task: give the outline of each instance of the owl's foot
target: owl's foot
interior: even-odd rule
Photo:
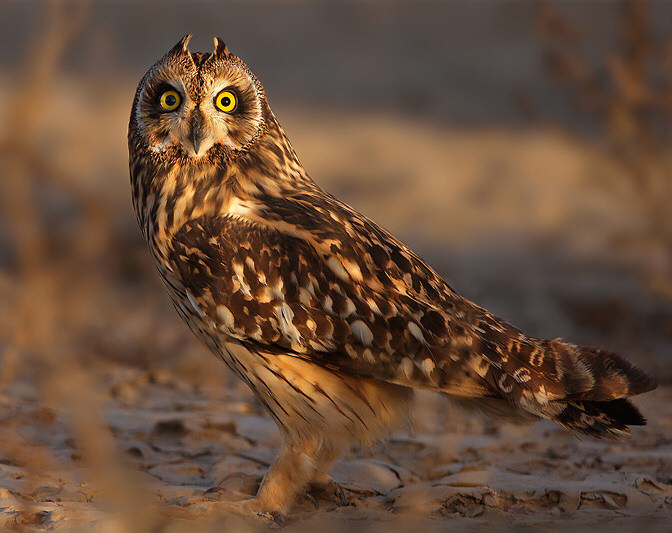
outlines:
[[[223,480],[219,486],[208,489],[203,493],[202,498],[211,501],[216,501],[218,510],[245,517],[254,516],[268,523],[280,525],[284,525],[286,518],[285,512],[275,511],[269,511],[268,502],[263,502],[258,498],[250,498],[258,493],[261,477],[244,474],[232,474]],[[297,503],[301,508],[301,504],[310,503],[316,511],[320,509],[320,502],[327,502],[337,507],[349,505],[343,489],[327,475],[323,474],[311,483],[305,492],[299,496]]]
[[[270,510],[266,503],[255,497],[251,498],[241,492],[233,491],[219,487],[215,487],[205,491],[202,497],[208,500],[216,502],[216,512],[222,512],[246,518],[255,518],[269,525],[276,525],[282,527],[286,524],[286,517],[283,512]]]
[[[331,477],[323,473],[320,477],[312,481],[306,493],[311,499],[317,508],[319,508],[318,500],[321,500],[336,504],[336,506],[347,506],[348,504],[344,491]]]

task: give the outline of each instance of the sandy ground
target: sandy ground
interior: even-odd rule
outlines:
[[[532,531],[559,525],[566,527],[661,528],[672,523],[672,415],[656,407],[670,405],[672,390],[665,387],[637,402],[651,417],[649,426],[636,430],[632,439],[621,442],[578,440],[550,423],[520,426],[479,419],[451,408],[445,399],[423,393],[417,397],[413,429],[396,435],[387,442],[369,450],[351,452],[337,463],[331,473],[344,490],[348,505],[339,508],[334,502],[319,501],[319,510],[308,500],[299,504],[287,523],[287,531],[344,531],[356,527],[365,531],[425,529],[431,531],[485,530],[497,525]],[[220,515],[216,503],[201,496],[209,488],[218,487],[250,493],[274,456],[279,440],[277,428],[242,387],[196,386],[172,372],[145,372],[112,364],[99,369],[103,415],[119,454],[96,458],[114,464],[92,464],[91,457],[83,457],[78,437],[59,414],[40,404],[33,388],[14,382],[0,400],[0,427],[16,460],[0,462],[0,517],[9,530],[187,531],[214,529],[224,525],[255,529],[259,525]]]
[[[462,413],[439,395],[418,394],[411,428],[370,449],[351,452],[338,462],[331,473],[345,491],[347,506],[305,500],[288,520],[287,531],[492,530],[497,527],[537,532],[560,528],[669,530],[672,519],[672,393],[669,367],[672,308],[647,285],[642,214],[627,179],[598,151],[547,129],[513,133],[495,129],[451,130],[407,118],[279,107],[275,110],[309,171],[322,185],[395,232],[430,261],[460,292],[535,335],[566,338],[619,351],[660,376],[661,389],[636,400],[651,423],[623,442],[580,440],[549,423],[515,426]],[[54,88],[60,111],[71,109],[73,127],[63,132],[57,115],[44,117],[43,136],[53,141],[51,163],[77,187],[105,200],[102,213],[83,220],[100,222],[80,234],[72,198],[46,188],[44,203],[54,252],[42,286],[52,297],[35,300],[27,322],[33,327],[12,346],[12,332],[21,326],[14,303],[22,287],[9,267],[0,277],[3,347],[19,355],[4,359],[0,374],[0,526],[15,531],[68,530],[91,531],[247,531],[266,526],[218,515],[217,504],[201,497],[205,490],[215,486],[250,493],[276,453],[279,433],[246,388],[198,344],[171,309],[139,235],[129,205],[124,137],[127,99],[112,86],[103,105],[78,97],[72,86]],[[60,250],[84,235],[92,239],[82,247],[83,259]],[[102,140],[86,133],[103,121],[110,125],[109,136]]]

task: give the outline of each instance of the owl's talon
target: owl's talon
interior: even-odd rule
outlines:
[[[338,483],[334,482],[335,494],[335,495],[338,499],[339,506],[347,506],[348,502],[346,498],[345,493],[343,489]]]
[[[269,513],[259,513],[259,516],[265,515],[262,517],[266,518],[270,518],[275,524],[281,528],[283,528],[286,524],[286,516],[283,514],[279,513],[274,515],[275,514]]]
[[[311,485],[306,493],[310,495],[313,500],[321,499],[327,501],[333,502],[340,507],[349,505],[342,487],[331,478],[327,478],[327,480],[323,482],[314,483]],[[318,507],[317,502],[316,504],[316,510]]]
[[[314,505],[315,509],[315,510],[319,510],[319,503],[316,497],[308,491],[303,492],[303,501],[308,500]]]

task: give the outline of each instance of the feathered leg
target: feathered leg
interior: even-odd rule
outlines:
[[[234,502],[223,501],[218,504],[221,510],[244,516],[259,515],[270,518],[279,523],[284,523],[285,517],[302,492],[312,483],[327,485],[333,482],[325,472],[342,451],[342,446],[325,442],[317,435],[292,435],[291,439],[286,433],[282,440],[280,451],[264,476],[256,496],[250,499]]]

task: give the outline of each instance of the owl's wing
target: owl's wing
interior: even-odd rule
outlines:
[[[608,400],[622,395],[626,390],[608,390],[595,376],[633,371],[609,354],[591,353],[558,341],[543,341],[531,338],[455,293],[416,255],[374,223],[326,194],[306,191],[280,197],[267,197],[243,215],[198,218],[183,226],[174,237],[169,259],[171,267],[182,281],[196,310],[208,324],[252,349],[270,353],[288,353],[331,369],[411,386],[436,388],[460,396],[495,396],[536,411],[535,405],[580,394],[583,399]]]
[[[486,390],[485,377],[488,365],[479,352],[484,352],[474,330],[487,316],[483,310],[458,296],[418,257],[375,224],[330,196],[304,192],[277,200],[270,196],[244,218],[238,216],[204,217],[189,222],[174,236],[169,262],[189,293],[186,298],[197,303],[196,309],[212,326],[254,349],[290,353],[329,368],[402,384],[460,390],[466,396]]]

